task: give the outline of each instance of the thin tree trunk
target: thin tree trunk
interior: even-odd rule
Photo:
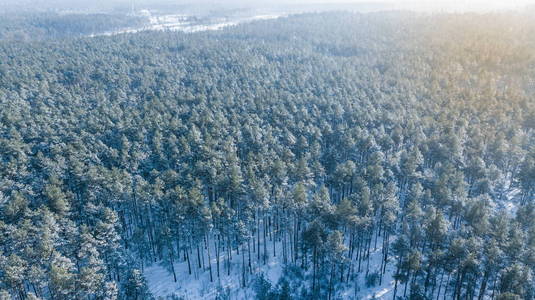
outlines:
[[[196,248],[197,252],[198,268],[200,269],[202,268],[200,254],[200,248],[198,243],[197,242]]]
[[[444,276],[445,271],[443,270],[441,273],[441,278],[439,284],[439,286],[437,294],[437,300],[439,300],[441,290]],[[434,293],[434,287],[433,290],[431,294],[432,297]]]
[[[213,278],[211,262],[210,247],[209,243],[209,239],[207,237],[207,245],[208,245],[207,249],[208,261],[208,265],[210,277],[210,282],[213,282]]]
[[[174,282],[177,282],[177,279],[174,266],[174,262],[173,257],[174,257],[174,253],[172,245],[170,245],[170,251],[169,255],[171,268],[173,274]]]
[[[190,260],[189,252],[187,248],[186,247],[185,252],[188,265],[188,270],[190,276],[192,273],[191,265]]]
[[[264,266],[267,262],[268,253],[267,252],[267,224],[266,219],[264,216],[263,223],[264,223],[263,230],[263,238],[264,242],[263,246],[264,250],[263,262]]]
[[[410,280],[411,273],[409,269],[407,272],[407,277],[406,281],[407,280],[405,284],[403,297],[406,297],[407,288],[409,284]]]
[[[230,276],[230,267],[231,251],[231,245],[230,238],[229,236],[227,243],[227,248],[226,246],[227,254],[227,275]]]
[[[328,300],[331,300],[331,298],[333,286],[334,277],[335,265],[336,264],[332,263],[333,264],[331,268],[331,272],[329,281],[328,296]]]
[[[315,244],[313,251],[313,282],[312,286],[313,294],[315,291],[316,277],[317,259],[317,248]]]
[[[484,296],[486,292],[487,283],[489,275],[489,273],[490,272],[486,271],[483,278],[480,289],[478,295],[478,300],[483,300]]]
[[[220,277],[220,235],[218,235],[217,243],[214,239],[215,248],[216,252],[216,257],[217,271],[217,275],[219,279]]]
[[[250,237],[247,242],[248,246],[248,266],[250,274],[252,274],[252,270],[251,255],[251,242]],[[254,243],[253,241],[253,245],[254,247]]]

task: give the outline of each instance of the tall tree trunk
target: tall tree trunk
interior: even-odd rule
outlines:
[[[313,293],[315,292],[316,282],[316,277],[317,259],[317,249],[316,245],[314,245],[313,254],[313,282],[312,287]]]
[[[439,300],[441,290],[444,276],[445,271],[443,270],[442,269],[440,278],[439,287],[437,293],[437,298],[435,299]],[[433,289],[431,293],[431,296],[433,296],[434,292],[434,286]]]
[[[446,300],[447,298],[447,294],[449,286],[451,282],[451,273],[448,274],[448,279],[447,279],[444,292],[444,296],[443,299]]]
[[[213,278],[212,269],[211,260],[210,249],[209,238],[207,238],[207,251],[208,261],[208,265],[210,277],[210,282],[213,282]]]
[[[245,268],[245,254],[243,246],[243,243],[242,245],[242,277],[242,287],[245,287],[246,285],[246,281],[245,277],[246,273]]]
[[[329,281],[328,294],[328,300],[331,300],[332,292],[333,288],[335,265],[336,264],[332,263],[331,272]]]
[[[197,242],[196,248],[197,252],[198,268],[200,269],[202,268],[200,254],[200,248],[198,243]]]
[[[251,254],[251,239],[249,238],[247,242],[248,246],[248,266],[250,274],[254,273],[252,271]],[[254,241],[253,244],[254,246]]]
[[[174,246],[170,245],[170,251],[169,256],[171,268],[173,274],[174,282],[177,282],[177,279],[174,266],[174,254],[173,247]]]
[[[218,233],[217,243],[214,239],[215,248],[216,252],[216,256],[217,274],[218,278],[220,278],[220,236]]]
[[[487,284],[489,276],[489,272],[487,269],[484,274],[484,276],[481,283],[480,289],[478,295],[478,300],[483,300],[484,296],[485,296]]]
[[[398,279],[400,274],[401,268],[400,268],[402,260],[402,256],[400,254],[399,258],[398,263],[396,270],[395,279],[395,285],[394,287],[393,298],[391,299],[395,300],[396,298],[398,283]]]
[[[264,223],[263,230],[263,238],[264,242],[263,245],[264,251],[263,262],[264,266],[267,262],[268,253],[267,252],[267,224],[266,219],[264,216],[263,223]]]
[[[226,251],[227,253],[227,276],[230,276],[230,272],[231,262],[230,263],[231,257],[231,243],[230,238],[229,236],[227,243]]]
[[[407,288],[410,282],[411,273],[409,269],[407,272],[406,282],[404,288],[404,292],[403,297],[406,297]]]
[[[260,262],[260,230],[261,232],[260,223],[260,210],[258,210],[257,215],[257,261]]]
[[[188,248],[190,247],[188,247],[184,250],[185,252],[186,258],[187,260],[188,268],[189,276],[190,274],[191,276],[192,272],[191,266],[189,253]]]

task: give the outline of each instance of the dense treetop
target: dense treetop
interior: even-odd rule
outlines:
[[[60,40],[91,35],[92,34],[100,34],[126,28],[139,27],[148,23],[149,21],[146,17],[121,14],[117,13],[113,14],[103,13],[88,13],[90,14],[64,12],[64,13],[47,12],[35,13],[11,13],[0,12],[0,40],[15,42],[20,41],[43,40]]]
[[[254,263],[262,264],[281,245],[279,260],[302,271],[304,278],[291,296],[284,282],[273,288],[260,285],[258,297],[335,298],[339,291],[354,286],[354,277],[361,272],[380,281],[388,266],[395,266],[395,294],[413,299],[493,297],[532,299],[535,249],[535,198],[535,21],[523,15],[420,15],[409,13],[327,13],[302,15],[241,25],[221,31],[187,34],[175,32],[145,32],[102,37],[38,41],[0,41],[0,294],[26,300],[29,294],[46,299],[149,299],[141,270],[149,263],[162,262],[175,274],[174,262],[187,260],[190,274],[197,267],[215,277],[231,271],[233,256],[243,270],[243,285],[249,285]],[[378,246],[385,257],[380,269],[370,270],[365,261]],[[211,260],[217,257],[217,274]],[[248,262],[238,256],[248,252]]]

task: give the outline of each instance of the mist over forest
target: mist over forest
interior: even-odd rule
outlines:
[[[517,0],[513,1],[497,0],[437,0],[433,1],[423,0],[337,0],[333,1],[319,0],[274,0],[270,1],[248,0],[147,0],[93,0],[89,1],[75,0],[3,0],[0,4],[0,12],[16,12],[59,11],[82,12],[110,12],[127,11],[133,8],[146,9],[170,8],[203,11],[217,10],[240,9],[298,7],[309,10],[338,10],[355,9],[394,10],[406,10],[432,12],[454,11],[458,12],[475,11],[493,11],[501,9],[512,10],[523,10],[527,7],[533,7],[535,4],[534,0]]]

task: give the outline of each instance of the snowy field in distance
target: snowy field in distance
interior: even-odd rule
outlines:
[[[275,19],[290,15],[287,13],[263,13],[256,15],[246,16],[204,17],[200,18],[191,15],[175,14],[160,15],[151,13],[147,10],[143,10],[140,14],[148,18],[148,24],[138,27],[125,28],[120,30],[104,32],[91,35],[92,37],[97,36],[108,36],[126,33],[134,33],[144,31],[180,31],[190,33],[202,31],[219,30],[231,26],[235,26],[239,24],[262,20],[266,20]]]

